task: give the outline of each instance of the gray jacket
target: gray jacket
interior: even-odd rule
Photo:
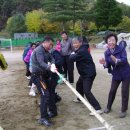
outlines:
[[[73,53],[74,50],[72,44],[72,39],[70,38],[69,37],[66,41],[62,40],[61,43],[61,55],[64,56],[70,55],[72,51]]]
[[[34,50],[32,55],[31,58],[31,63],[32,73],[40,73],[44,74],[48,73],[49,70],[50,72],[50,65],[47,64],[50,63],[54,63],[54,59],[53,58],[49,52],[50,51],[46,51],[44,47],[42,46],[44,45],[41,45],[39,46]]]

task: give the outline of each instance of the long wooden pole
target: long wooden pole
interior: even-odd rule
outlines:
[[[97,113],[95,109],[91,106],[91,104],[82,97],[73,87],[58,71],[56,71],[57,74],[66,84],[73,92],[84,104],[94,115],[103,125],[107,130],[112,130],[112,126],[109,125],[105,119],[103,119],[103,117]]]

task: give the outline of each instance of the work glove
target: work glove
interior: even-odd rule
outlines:
[[[52,71],[50,72],[56,73],[57,69],[55,65],[56,64],[51,64],[50,70]]]

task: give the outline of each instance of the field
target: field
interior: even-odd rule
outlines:
[[[39,101],[39,97],[32,97],[28,96],[29,90],[27,87],[28,81],[25,77],[25,66],[23,62],[22,61],[22,50],[18,51],[13,51],[15,52],[11,53],[8,51],[4,51],[3,53],[9,65],[9,68],[5,71],[0,70],[0,126],[1,126],[6,130],[49,130],[46,128],[38,124],[37,121],[39,118],[39,107],[38,105]],[[58,116],[52,120],[54,124],[53,128],[50,128],[50,130],[87,130],[91,128],[102,127],[101,123],[94,117],[89,116],[90,111],[81,103],[74,103],[73,101],[76,97],[68,87],[64,84],[63,85],[57,86],[57,90],[56,90],[62,98],[61,102],[57,104],[58,108]],[[103,109],[104,109],[107,103],[107,100],[110,87],[111,80],[111,76],[107,75],[107,71],[103,69],[102,65],[99,64],[99,59],[103,57],[103,54],[104,50],[93,49],[91,52],[97,69],[97,75],[93,86],[92,91],[100,103]],[[128,114],[126,118],[122,119],[121,120],[118,116],[121,106],[121,94],[120,89],[119,87],[116,97],[115,101],[112,108],[112,112],[109,114],[104,114],[102,115],[104,119],[108,121],[111,125],[118,125],[125,124],[124,126],[119,127],[114,129],[121,130],[130,130],[130,126],[126,124],[129,124],[130,118],[130,110],[129,108],[128,110]],[[78,74],[76,68],[75,67],[75,84],[78,79]],[[130,62],[130,53],[128,50],[128,58]],[[130,109],[130,104],[129,103],[129,107]]]

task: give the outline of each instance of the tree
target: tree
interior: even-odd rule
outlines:
[[[118,6],[116,1],[114,0],[97,0],[97,2],[95,8],[96,9],[95,12],[95,21],[98,28],[104,25],[106,28],[107,30],[109,27],[110,26],[115,26],[119,24],[121,22],[122,18],[122,12],[120,8]]]
[[[41,2],[45,0],[38,0],[40,1],[36,0],[0,0],[0,30],[4,28],[6,24],[7,19],[12,16],[18,13],[24,14],[29,11],[31,11],[35,9],[39,9],[43,7],[42,6]]]
[[[75,25],[76,21],[87,19],[86,14],[87,14],[86,5],[87,4],[86,0],[70,0],[70,14],[72,15],[71,19],[73,22],[73,32],[75,32]],[[80,28],[82,31],[82,28],[80,25],[81,28]]]
[[[88,0],[63,0],[65,1],[57,0],[46,0],[44,3],[44,7],[43,5],[44,10],[48,12],[48,19],[51,21],[59,22],[62,23],[63,30],[65,30],[65,27],[66,23],[72,21],[73,25],[73,33],[75,30],[75,23],[80,20],[81,22],[80,26],[81,25],[82,25],[82,21],[87,19],[88,17],[87,18],[87,14],[86,10],[87,12],[86,6],[90,1],[88,3]],[[81,27],[81,33],[82,31],[82,26]]]
[[[91,31],[96,31],[97,29],[97,28],[94,22],[90,22],[88,26],[88,29]]]
[[[126,16],[124,16],[121,23],[116,27],[119,28],[123,30],[124,31],[130,31],[130,18],[129,18]]]
[[[26,13],[26,17],[25,15],[26,20],[25,23],[27,27],[27,30],[30,32],[40,32],[40,28],[42,21],[43,15],[43,11],[41,10],[34,10],[34,11]]]
[[[8,19],[6,28],[8,32],[9,32],[12,37],[14,33],[18,33],[25,32],[26,31],[25,20],[25,16],[24,18],[23,14],[18,14],[14,15],[13,17],[11,17]]]
[[[53,22],[54,23],[49,22],[49,21],[45,16],[48,14],[46,13],[41,9],[39,10],[35,10],[27,13],[26,16],[26,23],[25,21],[27,28],[27,30],[30,32],[46,33],[55,33],[59,31],[60,30],[59,27],[59,23]]]
[[[62,23],[62,29],[65,30],[65,26],[66,22],[71,20],[72,14],[71,15],[69,10],[70,4],[70,0],[45,0],[43,8],[47,13],[48,11],[47,17],[50,21],[54,22],[58,22]]]
[[[53,22],[54,23],[50,23],[47,19],[43,18],[45,19],[42,19],[41,28],[40,32],[43,33],[56,33],[60,31],[59,23]]]
[[[119,7],[122,9],[123,15],[129,17],[130,19],[130,6],[127,5],[123,3],[119,3]]]
[[[15,7],[15,3],[11,0],[0,0],[0,30],[4,28],[6,24],[7,19],[10,17],[11,17],[11,13],[14,7]]]
[[[45,0],[38,0],[40,1],[36,0],[12,0],[15,1],[15,5],[16,5],[13,11],[13,14],[16,12],[24,14],[27,12],[35,10],[42,8],[42,6],[41,2]]]

